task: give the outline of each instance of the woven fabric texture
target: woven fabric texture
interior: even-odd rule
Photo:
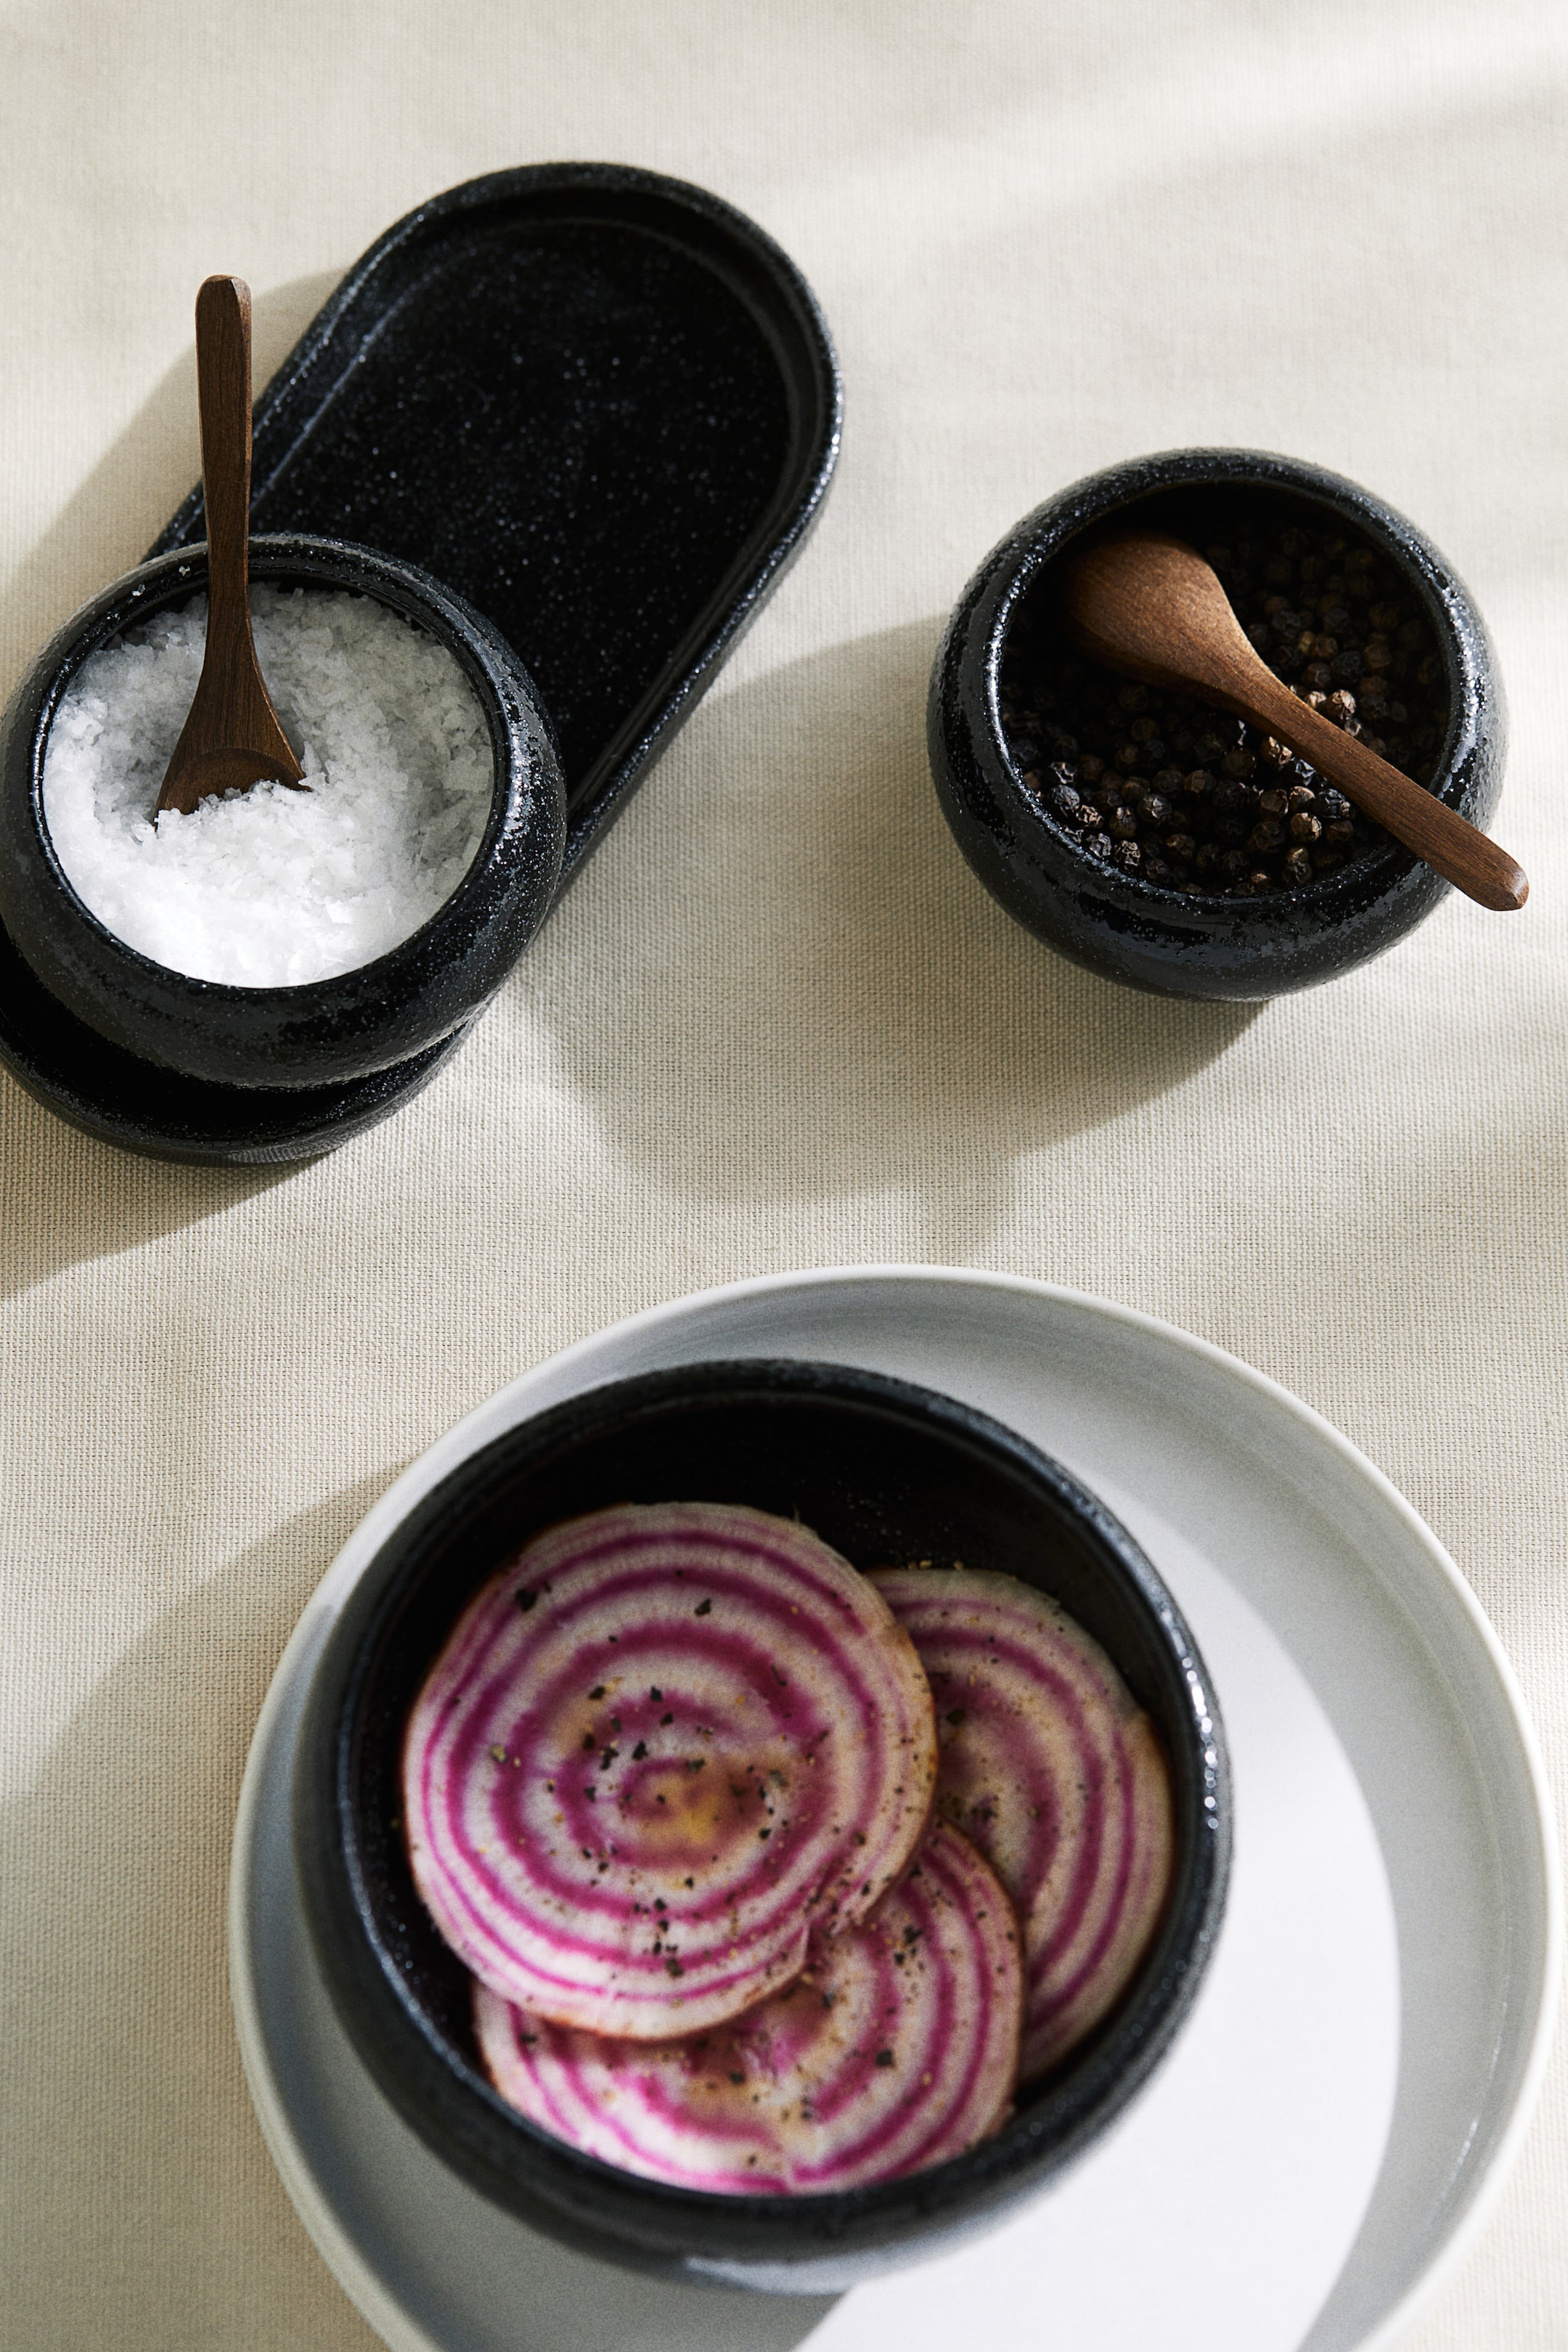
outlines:
[[[1448,1544],[1498,1626],[1531,1703],[1562,1799],[1568,1759],[1565,1392],[1568,609],[1568,19],[1548,4],[1073,0],[586,0],[343,1],[8,1],[0,9],[0,692],[81,600],[135,561],[198,472],[191,300],[209,270],[240,270],[255,289],[258,383],[372,237],[424,196],[479,172],[557,156],[638,162],[712,185],[774,233],[813,281],[838,340],[849,401],[840,478],[805,556],[457,1061],[404,1116],[294,1173],[185,1171],[119,1155],[60,1126],[0,1072],[0,1675],[4,1686],[0,2341],[15,2352],[112,2344],[119,2352],[359,2352],[373,2341],[295,2221],[250,2114],[226,2006],[223,1909],[229,1833],[251,1727],[286,1636],[341,1538],[395,1472],[476,1400],[563,1344],[647,1303],[755,1271],[907,1259],[1007,1269],[1103,1293],[1204,1334],[1295,1389],[1368,1451]],[[1468,582],[1500,646],[1514,729],[1500,832],[1533,879],[1529,909],[1501,919],[1450,897],[1399,950],[1345,982],[1258,1010],[1163,1003],[1101,983],[1047,953],[1001,914],[965,868],[934,803],[923,745],[924,686],[943,615],[984,551],[1053,488],[1125,455],[1196,442],[1284,448],[1363,479],[1422,523]],[[1402,2352],[1558,2352],[1568,2340],[1568,2053],[1493,2221]]]

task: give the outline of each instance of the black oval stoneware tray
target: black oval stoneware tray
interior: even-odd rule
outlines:
[[[522,656],[557,731],[569,795],[563,889],[704,691],[741,633],[771,593],[817,515],[837,456],[842,394],[833,349],[815,298],[784,253],[747,218],[702,189],[629,167],[558,163],[492,174],[446,192],[396,223],[350,272],[263,393],[255,415],[252,531],[307,531],[357,541],[415,562],[473,603]],[[289,1160],[322,1151],[383,1118],[426,1083],[462,1034],[358,1087],[302,1090],[198,1087],[99,1042],[45,999],[9,941],[0,936],[0,1055],[36,1097],[99,1137],[163,1158],[208,1161]],[[205,528],[199,488],[175,515],[151,553],[200,542]]]

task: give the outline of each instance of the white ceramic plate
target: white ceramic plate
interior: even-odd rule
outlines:
[[[1432,1534],[1363,1456],[1287,1392],[1199,1340],[1101,1301],[1003,1277],[896,1267],[789,1276],[715,1291],[629,1320],[541,1366],[470,1415],[397,1481],[348,1542],[294,1633],[258,1724],[237,1821],[229,1914],[234,2005],[253,2099],[282,2179],[321,2252],[364,2315],[399,2352],[931,2352],[976,2341],[1053,2352],[1372,2352],[1408,2324],[1413,2301],[1458,2253],[1507,2168],[1545,2061],[1561,1934],[1553,1831],[1534,1741],[1510,1670],[1471,1593]],[[1199,2002],[1170,2056],[1109,2137],[1019,2216],[963,2250],[833,2299],[661,2285],[561,2251],[454,2180],[399,2121],[359,2066],[314,1973],[298,1911],[288,1838],[291,1761],[303,1693],[331,1620],[396,1520],[461,1458],[514,1423],[587,1386],[680,1360],[767,1354],[839,1360],[900,1374],[978,1404],[1056,1454],[1121,1514],[1172,1588],[1204,1649],[1230,1740],[1237,1791],[1237,1855],[1225,1928]]]

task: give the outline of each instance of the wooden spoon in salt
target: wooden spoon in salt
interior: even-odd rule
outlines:
[[[1441,801],[1305,703],[1267,666],[1244,633],[1217,576],[1194,547],[1163,533],[1148,531],[1112,536],[1086,548],[1068,566],[1067,610],[1070,635],[1081,651],[1109,667],[1146,682],[1196,695],[1254,722],[1319,770],[1361,809],[1439,874],[1480,904],[1497,911],[1521,908],[1530,889],[1524,872],[1507,853]]]
[[[303,771],[282,730],[259,670],[252,636],[248,595],[248,535],[251,457],[251,320],[249,289],[238,278],[209,277],[199,289],[195,309],[197,372],[208,554],[208,612],[204,662],[195,698],[164,776],[155,810],[192,813],[203,798],[275,780],[304,791]]]

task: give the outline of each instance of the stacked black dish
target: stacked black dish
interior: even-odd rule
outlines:
[[[742,215],[689,184],[615,165],[551,165],[500,173],[454,189],[398,222],[351,271],[262,395],[255,418],[253,571],[258,578],[346,585],[392,604],[453,648],[489,715],[498,782],[489,826],[470,876],[432,921],[392,954],[337,981],[282,991],[237,989],[168,972],[126,947],[88,911],[64,875],[43,814],[40,772],[51,715],[81,661],[134,621],[197,593],[204,582],[202,497],[188,499],[145,564],[82,610],[39,658],[7,712],[0,787],[0,1059],[49,1108],[98,1136],[163,1159],[283,1162],[325,1150],[388,1115],[428,1079],[467,1029],[782,576],[816,517],[837,458],[841,403],[837,363],[816,302],[786,256]]]

